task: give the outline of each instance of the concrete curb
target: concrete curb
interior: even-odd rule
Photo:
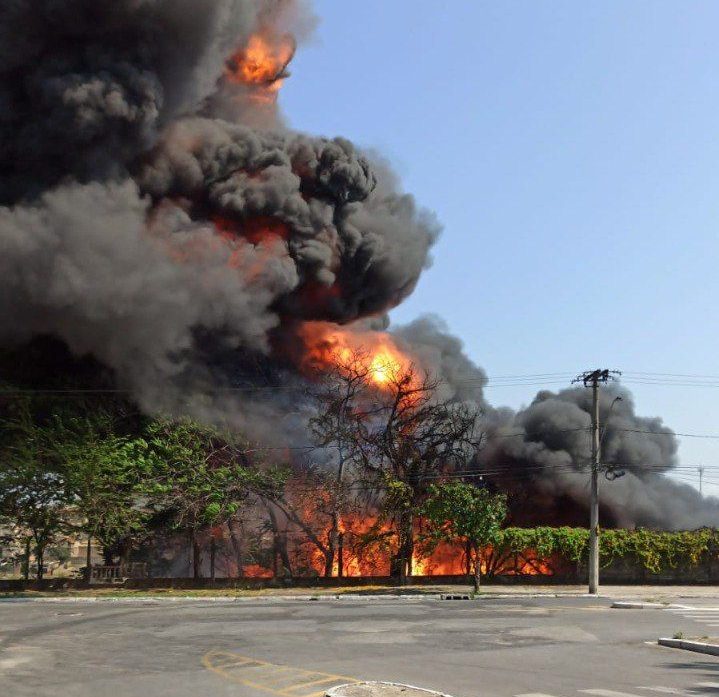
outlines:
[[[618,609],[675,609],[684,607],[685,606],[674,604],[650,602],[620,601],[612,603],[611,608]]]
[[[383,687],[389,688],[386,691],[391,695],[396,694],[398,691],[411,690],[424,694],[436,697],[451,697],[450,695],[436,691],[405,684],[385,681],[365,681],[358,683],[348,683],[332,687],[325,693],[325,697],[346,697],[347,690],[353,688],[360,686],[366,686],[371,689],[374,688],[378,691],[372,693],[377,697],[381,696]]]
[[[658,645],[681,649],[704,654],[719,656],[719,645],[714,644],[710,644],[703,642],[680,639],[662,638],[658,638]]]
[[[358,601],[372,601],[391,600],[414,601],[427,599],[432,600],[440,599],[438,595],[401,595],[393,596],[389,595],[379,596],[344,595],[326,596],[295,595],[279,596],[175,596],[97,596],[79,597],[71,596],[49,597],[6,598],[0,598],[0,603],[175,603],[179,602],[204,603],[281,602],[337,601],[341,600]]]
[[[387,594],[367,595],[359,594],[256,596],[123,596],[89,596],[83,597],[75,596],[12,597],[0,598],[0,603],[91,603],[95,602],[112,603],[152,603],[203,602],[207,603],[220,602],[224,603],[247,602],[309,602],[364,601],[368,602],[397,601],[413,602],[424,600],[441,600],[443,594]],[[580,598],[591,597],[607,600],[608,596],[589,596],[585,593],[529,593],[525,594],[482,594],[464,602],[479,602],[483,600],[542,598]]]

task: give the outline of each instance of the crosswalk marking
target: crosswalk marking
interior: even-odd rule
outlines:
[[[705,682],[697,682],[693,685],[684,689],[658,685],[644,686],[636,686],[635,690],[646,691],[680,697],[699,697],[703,694],[708,695],[707,689],[719,689],[719,682]],[[577,692],[598,697],[647,697],[636,693],[631,693],[600,688],[588,688],[577,690]],[[515,697],[558,697],[558,696],[546,693],[521,693],[512,696]]]
[[[643,692],[658,693],[661,695],[679,697],[706,697],[712,694],[712,690],[719,690],[719,682],[701,681],[688,686],[682,689],[673,687],[658,685],[642,685],[631,688]],[[645,694],[618,691],[602,688],[587,688],[577,690],[577,692],[587,695],[591,695],[595,697],[649,697]],[[512,696],[515,697],[559,697],[559,696],[546,693],[521,693]]]
[[[635,694],[615,691],[604,689],[594,688],[596,689],[591,689],[577,690],[580,692],[593,695],[597,695],[599,697],[641,697]]]
[[[699,607],[686,606],[678,608],[671,608],[668,610],[675,615],[711,627],[719,627],[719,607]]]
[[[652,691],[660,693],[692,697],[695,693],[688,692],[685,690],[683,690],[661,686],[640,686],[636,689]]]

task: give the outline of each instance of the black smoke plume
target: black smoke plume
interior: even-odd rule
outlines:
[[[55,336],[77,356],[91,355],[112,371],[119,386],[130,391],[144,410],[180,410],[246,430],[254,439],[304,443],[311,406],[288,391],[229,392],[224,387],[304,385],[304,378],[285,360],[297,326],[308,321],[334,322],[348,328],[373,326],[413,291],[440,231],[435,218],[399,189],[389,170],[343,138],[319,138],[293,132],[283,122],[274,100],[287,61],[256,81],[241,81],[234,73],[251,36],[271,45],[303,38],[315,20],[302,3],[291,0],[5,0],[0,13],[0,346],[14,348],[39,336]],[[482,408],[487,439],[478,464],[499,481],[521,481],[527,520],[559,520],[557,501],[569,512],[586,504],[587,433],[570,429],[588,426],[588,393],[579,389],[540,394],[528,408],[518,413],[492,408],[482,396],[487,376],[464,355],[460,342],[433,319],[425,318],[394,332],[421,364],[441,377],[448,395]],[[677,462],[674,438],[633,431],[664,431],[660,421],[636,417],[629,394],[623,393],[622,408],[614,415],[605,440],[605,455],[628,472],[621,481],[603,487],[603,503],[614,523],[686,527],[715,522],[717,509],[686,487],[671,483],[653,463],[669,469]]]

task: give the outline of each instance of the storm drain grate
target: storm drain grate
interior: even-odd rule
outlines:
[[[470,600],[471,596],[468,594],[441,594],[441,600]]]

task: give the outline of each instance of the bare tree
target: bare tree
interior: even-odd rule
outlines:
[[[325,478],[323,485],[325,508],[330,518],[330,525],[323,551],[325,559],[324,576],[332,576],[337,554],[342,557],[343,539],[340,529],[341,515],[350,503],[349,489],[347,476],[354,474],[348,471],[357,459],[356,419],[362,403],[367,399],[372,374],[370,354],[363,350],[348,350],[335,356],[330,369],[321,376],[313,395],[319,407],[317,416],[312,419],[310,425],[316,444],[327,452],[336,466],[334,481]],[[337,576],[343,576],[343,563],[340,557],[337,564]]]
[[[337,450],[338,482],[342,482],[344,473],[349,465],[357,479],[352,483],[368,497],[377,496],[380,502],[380,524],[390,523],[397,540],[397,551],[392,562],[392,573],[404,581],[407,575],[411,575],[414,546],[414,524],[430,484],[454,473],[465,471],[480,444],[477,431],[478,412],[475,408],[456,401],[440,399],[440,382],[412,364],[406,365],[389,357],[385,363],[363,352],[352,352],[340,357],[323,383],[325,389],[317,393],[322,409],[312,425],[318,445]],[[329,541],[330,546],[335,544],[338,527],[335,515]],[[334,559],[334,547],[327,558]]]

